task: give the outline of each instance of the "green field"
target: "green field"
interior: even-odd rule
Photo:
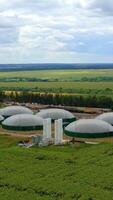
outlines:
[[[14,139],[9,136],[0,136],[0,200],[74,200],[113,200],[113,178],[112,174],[113,168],[113,143],[105,143],[97,145],[90,145],[80,144],[73,147],[68,146],[60,147],[54,147],[54,146],[43,148],[39,148],[37,147],[28,149],[22,148],[17,146],[18,139]]]
[[[78,88],[79,90],[82,89],[100,89],[98,90],[102,89],[103,90],[109,88],[109,89],[113,89],[113,82],[91,82],[93,83],[87,82],[76,82],[78,83],[74,82],[51,82],[53,83],[49,82],[12,82],[8,83],[10,82],[4,82],[6,83],[1,82],[0,85],[1,87],[5,87],[9,88],[11,87],[16,88],[16,87],[33,88],[39,88],[43,89],[46,88],[47,90],[50,89],[54,88],[55,89],[59,89],[61,88],[65,90],[74,89],[75,89],[75,92]]]
[[[0,90],[8,91],[15,91],[13,90],[20,91],[25,91],[25,90],[33,92],[39,92],[60,93],[67,93],[79,95],[104,95],[112,97],[113,95],[113,70],[111,69],[106,69],[102,70],[40,70],[34,71],[4,72],[0,72]]]
[[[1,82],[0,85],[0,89],[6,91],[22,91],[39,92],[43,92],[56,93],[60,93],[80,95],[95,95],[100,96],[104,95],[108,96],[113,97],[113,82],[62,82],[64,83],[60,82]]]
[[[51,80],[58,79],[60,81],[70,81],[79,80],[84,77],[102,77],[113,77],[113,69],[93,70],[93,69],[91,70],[45,70],[29,71],[24,71],[8,72],[0,72],[0,78],[13,78],[17,77],[29,78],[38,78]]]

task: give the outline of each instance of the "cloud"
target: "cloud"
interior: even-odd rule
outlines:
[[[108,1],[104,0],[102,0],[96,1],[98,0],[93,0],[90,6],[88,7],[91,9],[96,9],[101,12],[103,12],[107,15],[112,15],[113,17],[113,1],[111,0],[106,0]]]
[[[58,61],[62,58],[64,63],[67,60],[75,60],[73,54],[81,58],[85,61],[85,56],[88,55],[93,61],[93,57],[99,59],[106,58],[106,61],[112,60],[111,58],[113,54],[112,42],[113,28],[112,22],[113,20],[113,1],[111,0],[56,0],[9,0],[0,0],[0,47],[2,56],[0,56],[2,62],[6,61],[4,58],[7,53],[12,56],[11,57],[12,62],[14,57],[14,63],[16,59],[19,62],[26,61],[30,59],[36,62],[41,61],[54,61],[57,57]],[[63,57],[65,54],[67,58]],[[108,60],[109,55],[110,59]]]
[[[113,1],[111,0],[106,0],[108,1],[104,0],[64,0],[64,3],[69,6],[76,8],[86,9],[87,11],[87,9],[92,10],[96,12],[96,11],[101,13],[103,12],[107,14],[108,15],[113,15]]]

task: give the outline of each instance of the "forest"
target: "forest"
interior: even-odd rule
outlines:
[[[36,93],[24,91],[18,92],[14,92],[6,93],[2,91],[0,91],[0,101],[2,102],[6,101],[11,102],[11,101],[15,102],[26,103],[35,103],[47,105],[57,105],[70,106],[87,107],[108,108],[113,109],[113,100],[111,97],[101,96],[95,96],[97,95],[92,96],[74,95],[54,93]]]

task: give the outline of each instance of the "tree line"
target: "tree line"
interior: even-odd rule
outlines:
[[[105,96],[87,95],[72,95],[68,94],[68,95],[57,93],[54,94],[50,93],[36,93],[24,91],[18,92],[13,92],[7,93],[3,91],[0,91],[0,100],[1,102],[8,101],[10,102],[11,101],[22,103],[35,103],[47,105],[58,105],[69,106],[86,107],[95,107],[100,108],[98,107],[104,108],[108,108],[112,109],[113,107],[113,99],[110,97]]]

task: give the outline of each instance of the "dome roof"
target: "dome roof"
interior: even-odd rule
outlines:
[[[4,120],[4,118],[1,114],[0,117],[0,122]]]
[[[107,112],[109,113],[104,113],[96,117],[96,119],[99,119],[109,123],[112,125],[113,125],[113,112]]]
[[[19,130],[26,128],[27,130],[27,127],[30,131],[29,126],[31,129],[31,130],[36,128],[37,129],[39,127],[43,127],[43,119],[39,117],[34,116],[36,115],[28,114],[16,114],[18,115],[14,115],[10,117],[9,117],[2,122],[3,129],[4,128],[10,129],[12,130],[16,130],[21,129]]]
[[[66,110],[62,109],[52,108],[54,109],[46,109],[42,110],[38,113],[36,115],[41,117],[45,119],[46,118],[51,118],[52,120],[63,119],[63,120],[74,119],[75,121],[75,116],[70,112]]]
[[[70,136],[75,137],[88,138],[92,138],[107,137],[112,135],[113,137],[113,127],[108,123],[101,120],[95,119],[83,119],[79,120],[75,121],[77,122],[73,122],[66,127],[65,129],[65,133]]]
[[[5,117],[11,116],[17,114],[33,114],[33,112],[28,108],[21,106],[10,106],[0,109],[0,115],[4,116]]]

